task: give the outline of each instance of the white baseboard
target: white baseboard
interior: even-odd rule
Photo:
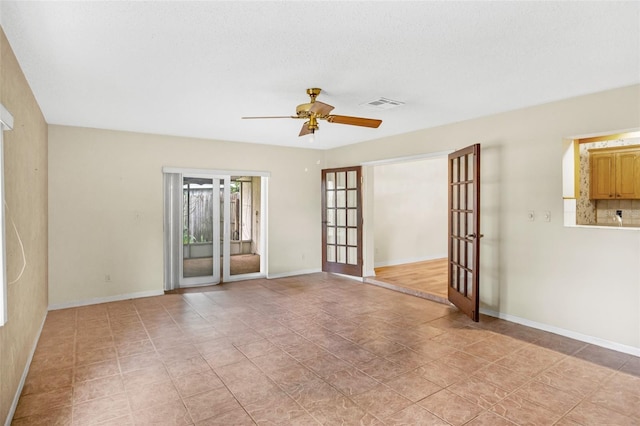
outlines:
[[[295,271],[279,273],[275,274],[269,274],[267,275],[267,279],[271,279],[282,278],[300,275],[304,275],[309,274],[322,272],[323,271],[319,268],[315,269],[312,269]]]
[[[365,283],[365,277],[361,277],[348,275],[337,273],[332,273],[332,274],[340,277],[345,278],[359,282]]]
[[[38,343],[47,317],[46,311],[38,332],[35,339],[31,350],[26,363],[11,406],[9,412],[5,421],[5,426],[10,426],[18,404],[20,396],[24,386],[29,370]]]
[[[422,257],[408,258],[404,259],[400,259],[385,261],[375,262],[374,265],[375,268],[381,267],[392,266],[400,265],[409,263],[413,263],[432,260],[447,258],[447,254],[445,253],[441,255]]]
[[[533,321],[508,314],[498,312],[483,308],[479,308],[481,313],[490,316],[502,319],[519,324],[549,332],[580,341],[624,353],[640,357],[640,348],[626,345],[587,335],[549,325]]]
[[[87,300],[75,301],[49,305],[48,310],[55,310],[83,306],[98,304],[131,299],[163,295],[165,290],[151,290],[153,291],[140,292],[117,295],[90,299]]]

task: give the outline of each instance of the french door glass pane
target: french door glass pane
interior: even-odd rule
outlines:
[[[459,163],[458,158],[454,158],[452,161],[452,166],[451,164],[452,170],[452,182],[457,182],[459,181],[458,174]]]
[[[326,235],[327,240],[327,244],[335,244],[336,240],[335,235],[335,228],[333,227],[327,227],[326,231],[327,233],[327,237]]]
[[[458,197],[458,187],[457,185],[453,185],[452,188],[452,210],[453,208],[455,210],[459,208]]]
[[[336,260],[336,247],[333,245],[328,245],[326,246],[327,252],[327,261],[330,262],[335,262]]]
[[[347,226],[352,227],[356,227],[357,225],[357,210],[355,209],[351,209],[347,210]]]
[[[346,173],[344,172],[337,172],[336,175],[336,188],[339,189],[345,189],[346,187]]]
[[[456,239],[452,239],[451,244],[452,242],[451,255],[451,260],[454,262],[458,262],[458,240]]]
[[[349,228],[347,231],[347,245],[353,246],[357,246],[357,229],[353,228]]]
[[[327,209],[326,213],[327,215],[326,219],[327,221],[327,226],[335,226],[336,222],[335,216],[335,210],[333,209]]]
[[[346,247],[344,246],[338,246],[337,249],[337,257],[336,261],[339,263],[347,263],[346,260]]]
[[[346,232],[346,228],[337,228],[337,244],[342,245],[346,245],[347,243]]]
[[[326,176],[326,189],[329,190],[333,190],[336,188],[335,181],[336,180],[335,173],[327,173]]]
[[[347,192],[347,207],[354,208],[358,207],[357,198],[357,190],[350,190],[348,191]]]
[[[349,171],[347,174],[347,187],[351,189],[352,188],[357,188],[357,172],[355,171]]]
[[[346,191],[342,190],[338,190],[340,191],[336,191],[336,196],[337,206],[338,208],[342,208],[346,207]]]
[[[458,235],[458,228],[459,230],[458,221],[458,214],[454,213],[451,213],[451,218],[452,234],[454,235]]]
[[[343,227],[346,226],[346,209],[337,209],[336,212],[336,222],[337,226]]]
[[[350,264],[355,265],[358,263],[357,254],[357,248],[355,247],[348,247],[347,253],[348,253],[347,259],[347,263]]]
[[[465,156],[461,156],[460,159],[460,181],[464,181],[467,179],[467,175],[466,173],[467,169],[466,160],[467,162],[467,157]]]
[[[335,191],[327,191],[326,194],[326,199],[327,207],[330,208],[334,208],[335,206]]]

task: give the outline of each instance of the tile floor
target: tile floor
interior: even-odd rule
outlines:
[[[260,424],[303,425],[332,424],[351,425],[640,425],[640,358],[484,316],[478,325],[445,305],[322,273],[298,277],[227,284],[210,289],[49,312],[12,425],[81,425],[90,424],[113,425],[247,425]]]

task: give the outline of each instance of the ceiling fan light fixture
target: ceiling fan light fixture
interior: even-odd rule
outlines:
[[[378,128],[383,120],[360,117],[347,116],[332,114],[334,107],[325,103],[317,101],[316,98],[322,90],[318,88],[311,88],[306,90],[310,98],[310,102],[298,105],[296,108],[296,116],[266,116],[242,117],[242,119],[256,119],[279,118],[308,119],[303,125],[298,136],[301,137],[309,134],[313,135],[319,128],[318,124],[318,120],[324,120],[330,123],[335,123],[354,126],[373,128]]]
[[[316,137],[315,132],[312,132],[309,134],[308,141],[311,145],[312,144],[316,142],[317,136]]]

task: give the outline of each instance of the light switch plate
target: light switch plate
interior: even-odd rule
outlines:
[[[532,211],[528,211],[527,216],[528,221],[534,221],[535,219],[535,211],[531,210]]]
[[[544,221],[549,222],[551,221],[550,211],[545,211],[543,215],[544,219]]]

